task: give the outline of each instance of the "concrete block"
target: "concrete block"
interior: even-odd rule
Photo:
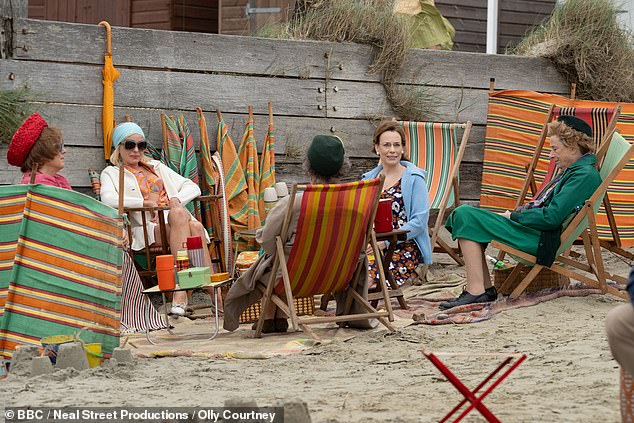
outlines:
[[[54,370],[53,366],[48,356],[42,356],[40,357],[33,357],[31,361],[31,376],[35,376],[52,373]]]
[[[302,400],[298,399],[292,399],[294,400],[285,401],[283,405],[284,409],[284,423],[311,423],[311,419],[310,415],[309,410],[306,403]]]
[[[12,356],[10,367],[10,373],[14,376],[28,376],[31,371],[31,360],[35,357],[39,357],[40,355],[39,346],[35,345],[17,345]]]
[[[56,367],[59,369],[72,368],[79,370],[84,370],[89,368],[87,357],[82,344],[77,342],[73,342],[69,343],[61,344],[58,351]]]
[[[131,350],[123,348],[118,347],[114,349],[112,356],[113,359],[116,359],[117,363],[133,363],[135,360],[132,354]]]

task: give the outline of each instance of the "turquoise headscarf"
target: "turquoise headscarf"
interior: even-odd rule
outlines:
[[[144,133],[140,126],[135,123],[131,122],[125,122],[120,124],[115,127],[112,133],[112,146],[116,149],[121,142],[125,139],[131,135],[136,134],[140,134],[145,138]]]

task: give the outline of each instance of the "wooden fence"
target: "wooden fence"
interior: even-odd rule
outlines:
[[[371,152],[372,118],[394,116],[378,76],[367,73],[372,55],[370,47],[357,44],[304,41],[285,41],[246,37],[114,27],[113,32],[113,60],[121,75],[115,84],[115,117],[119,122],[128,114],[146,130],[149,140],[158,147],[161,142],[160,112],[186,115],[197,143],[199,139],[194,110],[197,105],[205,111],[213,150],[215,146],[217,123],[214,111],[219,108],[226,117],[234,143],[240,143],[249,103],[254,105],[256,138],[261,149],[267,127],[267,102],[272,100],[275,118],[277,180],[292,182],[302,180],[301,163],[306,144],[318,133],[332,133],[342,137],[352,161],[355,178],[376,164],[376,157]],[[105,29],[97,26],[16,18],[1,22],[7,30],[0,38],[0,89],[13,89],[27,85],[37,94],[36,107],[52,125],[63,129],[67,153],[64,174],[75,188],[86,191],[89,186],[87,168],[104,168],[101,123],[102,86],[101,71],[105,49]],[[422,50],[410,50],[398,81],[413,87],[423,84],[437,97],[437,121],[473,121],[474,127],[461,170],[462,200],[478,201],[479,197],[489,81],[492,76],[498,89],[525,89],[564,94],[569,90],[565,81],[545,59]],[[0,184],[16,183],[20,170],[9,166],[5,160],[7,145],[0,147]]]

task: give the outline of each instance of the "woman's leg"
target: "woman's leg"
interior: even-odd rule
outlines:
[[[489,271],[486,257],[484,251],[485,247],[483,245],[482,250],[483,248],[482,259],[482,270],[484,286],[485,290],[491,288],[493,285],[491,281],[491,275]]]
[[[467,280],[466,290],[471,294],[475,296],[483,294],[485,289],[485,273],[484,269],[486,268],[486,278],[489,282],[487,287],[491,285],[490,278],[486,264],[483,250],[481,244],[473,241],[462,238],[458,240],[464,258]]]

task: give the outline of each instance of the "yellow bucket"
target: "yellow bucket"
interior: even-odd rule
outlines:
[[[90,369],[101,365],[103,355],[102,354],[102,347],[101,343],[88,343],[83,345],[85,350],[89,365]]]

